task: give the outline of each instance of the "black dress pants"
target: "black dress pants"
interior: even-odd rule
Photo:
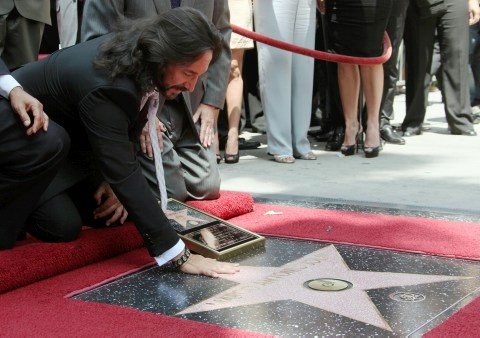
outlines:
[[[406,15],[410,0],[393,0],[391,11],[386,30],[389,36],[392,46],[392,54],[389,60],[384,63],[384,87],[380,115],[380,128],[390,124],[390,120],[394,118],[393,104],[394,102],[396,86],[399,72],[397,65],[399,51],[403,38]]]
[[[10,108],[10,103],[6,100],[0,98],[0,249],[12,248],[27,218],[35,208],[41,196],[57,172],[68,153],[70,146],[70,138],[63,128],[54,122],[50,120],[48,132],[38,131],[35,135],[27,136],[26,129],[18,117]]]
[[[409,127],[418,127],[424,122],[428,97],[428,90],[431,78],[430,73],[435,37],[435,30],[437,30],[440,48],[442,69],[441,74],[446,118],[451,132],[457,134],[467,131],[473,130],[469,91],[468,72],[469,29],[468,22],[468,6],[467,1],[445,0],[446,11],[439,15],[421,19],[417,10],[413,3],[408,7],[404,38],[405,44],[407,72],[406,87],[406,115],[401,127],[404,131]]]

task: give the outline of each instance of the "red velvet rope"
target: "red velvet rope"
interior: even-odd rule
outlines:
[[[271,38],[245,29],[232,24],[231,25],[233,32],[252,39],[256,41],[278,48],[292,52],[331,62],[362,65],[383,64],[389,59],[392,53],[392,48],[390,40],[386,31],[384,34],[384,51],[382,55],[377,57],[356,57],[330,53],[310,49],[302,47]]]

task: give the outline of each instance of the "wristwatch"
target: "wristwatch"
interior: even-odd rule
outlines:
[[[185,250],[182,256],[179,258],[175,260],[172,260],[172,267],[175,269],[179,269],[183,264],[187,262],[191,254],[190,250],[186,247],[185,246]]]

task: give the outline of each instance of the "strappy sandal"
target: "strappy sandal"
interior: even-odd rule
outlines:
[[[279,163],[293,163],[295,162],[295,158],[293,156],[289,155],[272,155],[274,156],[274,160]]]
[[[303,160],[316,160],[317,158],[317,156],[311,151],[307,153],[299,156],[295,158],[297,158]]]

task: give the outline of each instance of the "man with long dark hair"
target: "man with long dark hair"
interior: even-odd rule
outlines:
[[[129,212],[130,217],[143,237],[150,253],[160,266],[171,261],[183,272],[217,277],[218,273],[234,273],[239,270],[237,265],[219,262],[190,253],[171,226],[143,176],[131,142],[140,134],[145,122],[140,106],[146,96],[159,91],[158,99],[161,105],[165,98],[173,98],[184,90],[192,91],[198,79],[217,58],[221,48],[222,39],[215,27],[199,12],[193,9],[180,8],[167,12],[160,16],[131,23],[118,32],[61,50],[42,60],[25,66],[13,73],[25,90],[42,102],[51,119],[47,133],[39,132],[32,136],[25,135],[23,123],[13,114],[8,103],[0,102],[0,207],[0,249],[12,248],[19,232],[29,214],[35,209],[39,199],[55,175],[68,151],[70,142],[77,155],[90,149],[105,181],[105,198],[114,193]]]
[[[111,0],[105,1],[85,0],[81,32],[81,41],[86,41],[113,31],[115,23],[123,17],[131,19],[156,16],[178,6],[195,8],[204,14],[215,26],[223,37],[223,50],[217,62],[211,67],[192,92],[184,92],[175,100],[168,100],[159,111],[157,116],[161,122],[163,134],[163,149],[162,153],[163,165],[166,175],[176,179],[166,182],[168,196],[183,201],[188,199],[199,200],[218,199],[221,181],[215,153],[211,147],[219,110],[224,107],[227,86],[230,72],[231,54],[229,46],[231,31],[228,4],[228,0],[202,1],[159,0]],[[138,157],[144,173],[154,193],[158,191],[151,154],[148,146],[149,138],[148,133],[143,133],[137,145]]]

